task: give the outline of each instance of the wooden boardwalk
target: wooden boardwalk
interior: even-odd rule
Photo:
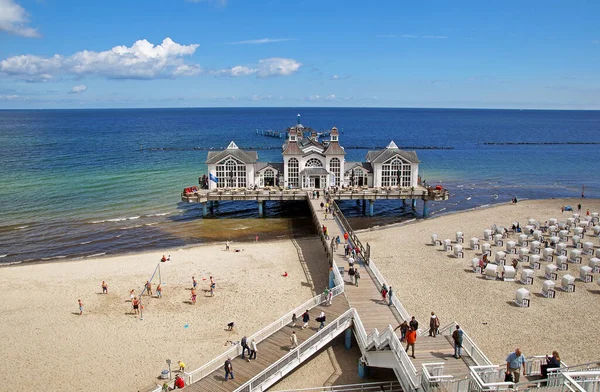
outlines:
[[[387,303],[383,303],[377,284],[364,263],[354,263],[360,272],[361,278],[358,286],[351,285],[347,272],[349,267],[344,252],[343,230],[341,225],[328,214],[329,219],[325,220],[324,207],[322,210],[319,204],[325,199],[309,199],[321,224],[327,227],[330,239],[340,235],[341,243],[334,255],[338,267],[344,266],[344,276],[346,283],[345,294],[351,308],[356,309],[368,335],[376,328],[381,334],[390,324],[394,329],[399,323]],[[467,354],[463,353],[462,359],[455,359],[453,345],[449,337],[439,336],[435,338],[427,336],[422,336],[417,338],[415,346],[415,359],[411,358],[413,364],[420,375],[423,363],[444,363],[445,370],[444,374],[452,375],[458,378],[466,377],[469,373],[469,366],[475,365]],[[421,328],[428,327],[428,320],[426,325],[421,324]],[[398,329],[397,334],[400,338],[400,330]]]
[[[186,387],[184,390],[202,392],[209,391],[220,392],[233,391],[263,371],[290,351],[290,335],[295,331],[300,344],[316,333],[319,323],[315,321],[321,311],[325,312],[328,322],[332,321],[349,309],[348,302],[342,294],[333,299],[331,306],[320,305],[310,311],[311,320],[308,328],[302,329],[301,315],[298,315],[299,319],[295,327],[286,326],[257,345],[257,358],[248,362],[240,357],[232,358],[233,371],[235,376],[234,380],[225,381],[223,366],[202,379]]]

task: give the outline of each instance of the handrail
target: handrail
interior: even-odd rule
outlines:
[[[493,364],[467,333],[467,332],[463,330],[463,343],[462,348],[466,351],[477,366],[493,366]],[[450,336],[455,328],[456,325],[459,325],[455,321],[445,326],[439,330],[439,334],[445,336]]]
[[[276,392],[289,392],[312,391],[324,392],[345,391],[343,392],[358,391],[362,392],[365,391],[376,391],[378,392],[382,390],[381,387],[385,388],[383,389],[390,388],[387,390],[391,390],[401,386],[398,381],[385,381],[383,382],[375,382],[359,384],[333,385],[329,386],[295,389],[273,391]]]
[[[273,374],[283,371],[294,359],[298,359],[298,364],[302,362],[300,357],[321,340],[321,338],[341,328],[345,330],[345,324],[351,319],[356,309],[349,309],[333,321],[326,327],[313,335],[303,342],[295,349],[284,356],[259,373],[254,377],[236,389],[235,392],[245,391],[250,392],[271,378]]]

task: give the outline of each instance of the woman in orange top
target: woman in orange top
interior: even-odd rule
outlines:
[[[408,353],[409,346],[411,349],[412,347],[412,357],[415,358],[414,351],[415,343],[417,338],[417,334],[415,330],[412,328],[410,328],[406,335],[407,346],[405,351]]]
[[[196,304],[196,297],[197,299],[196,291],[193,287],[191,290],[191,300],[194,305]]]

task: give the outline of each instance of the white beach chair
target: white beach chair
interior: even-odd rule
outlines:
[[[513,241],[507,241],[506,244],[506,253],[512,254],[516,253],[516,243]]]
[[[557,243],[556,246],[556,254],[558,255],[562,255],[566,256],[567,254],[567,244],[563,243]]]
[[[535,270],[539,270],[540,268],[540,256],[538,255],[530,255],[529,260],[529,264],[531,269]]]
[[[581,237],[577,235],[573,235],[572,240],[571,238],[573,247],[577,249],[582,247],[581,238]]]
[[[556,257],[556,264],[558,268],[558,270],[563,271],[568,270],[568,267],[567,256],[563,255]]]
[[[488,263],[484,271],[485,275],[485,278],[489,280],[496,280],[497,276],[497,265],[492,263]]]
[[[452,244],[450,239],[446,239],[442,242],[444,242],[444,250],[447,251],[451,251],[453,248]]]
[[[551,235],[556,235],[556,234],[558,231],[558,226],[554,225],[552,225],[548,227],[548,233]]]
[[[474,237],[470,239],[470,248],[473,250],[478,250],[480,249],[479,240],[477,237]]]
[[[599,258],[594,257],[589,260],[589,267],[592,268],[592,272],[595,273],[600,273],[600,258]]]
[[[578,228],[585,228],[589,227],[589,225],[590,221],[586,219],[582,220],[578,223]]]
[[[529,246],[529,250],[531,254],[539,254],[540,252],[541,243],[537,240],[535,241],[530,242]]]
[[[550,248],[545,248],[543,251],[543,260],[546,262],[550,262],[550,264],[553,260],[553,257],[554,249],[549,247]]]
[[[492,231],[491,229],[487,229],[483,231],[483,239],[486,241],[491,241],[492,239]]]
[[[517,242],[519,246],[528,246],[528,236],[525,234],[520,234],[518,237]]]
[[[555,282],[551,280],[547,280],[543,282],[542,289],[542,294],[547,298],[555,298],[556,294],[555,289]]]
[[[486,254],[489,256],[491,256],[491,245],[488,243],[483,243],[481,246],[482,255]]]
[[[560,240],[565,242],[569,240],[568,239],[569,231],[565,230],[561,230],[558,232],[558,236]]]
[[[572,213],[572,218],[576,224],[577,223],[580,221],[580,214],[576,213],[575,213],[573,215]]]
[[[559,237],[555,235],[554,235],[549,238],[549,240],[550,244],[554,244],[555,245],[560,242],[560,237]]]
[[[578,263],[578,264],[582,262],[581,251],[576,249],[574,249],[570,251],[569,256],[569,261],[573,263]]]
[[[530,269],[523,269],[521,272],[520,282],[527,285],[532,285],[533,281],[534,271]]]
[[[464,243],[464,236],[463,232],[459,232],[461,231],[455,233],[456,244],[457,243]]]
[[[573,230],[573,234],[582,238],[583,238],[583,231],[584,231],[583,227],[575,227]]]
[[[591,242],[585,242],[583,245],[583,251],[582,253],[586,255],[593,255],[594,249],[594,244]]]
[[[594,226],[592,230],[593,230],[594,236],[599,236],[600,238],[600,225],[595,225],[597,226]]]
[[[595,250],[595,257],[600,258],[600,248],[599,248]]]
[[[567,274],[562,277],[561,282],[561,287],[563,291],[568,292],[574,292],[575,290],[575,279],[572,275]]]
[[[543,241],[543,235],[542,231],[538,230],[535,230],[533,233],[533,238],[538,241]]]
[[[568,225],[567,222],[562,222],[562,221],[558,223],[559,230],[566,230]]]
[[[504,281],[515,281],[516,273],[516,272],[515,268],[511,265],[504,267]]]
[[[499,251],[495,253],[495,263],[499,265],[505,265],[506,259],[506,253],[502,251]]]
[[[558,219],[556,218],[551,218],[549,219],[548,220],[548,224],[549,226],[553,226],[557,225],[558,221]]]
[[[599,219],[600,217],[598,212],[593,212],[591,213],[592,221],[593,223],[597,224],[599,223]]]
[[[567,230],[570,230],[570,228],[575,226],[576,225],[576,221],[574,217],[573,219],[572,217],[567,219],[567,226],[568,226]]]
[[[479,258],[472,258],[471,262],[471,266],[474,273],[482,273],[481,268],[479,264]]]
[[[583,266],[579,268],[580,275],[579,276],[579,280],[580,280],[586,283],[589,283],[593,281],[592,268],[588,266]]]
[[[502,234],[494,234],[493,237],[493,241],[494,245],[499,247],[503,246],[503,242],[504,243]]]
[[[548,264],[545,268],[545,272],[544,277],[545,275],[546,279],[553,280],[557,280],[558,276],[557,272],[558,268],[556,265],[552,264]]]
[[[529,307],[530,303],[530,291],[524,288],[519,288],[521,289],[516,290],[515,302],[518,306],[523,307]]]
[[[529,260],[529,248],[523,247],[518,250],[519,260],[522,262],[528,262]]]
[[[529,219],[528,220],[528,225],[535,227],[539,226],[538,221],[534,220],[536,219],[531,218]]]
[[[431,236],[432,245],[436,246],[438,245],[442,245],[442,244],[441,240],[438,239],[438,235],[435,233],[434,232]]]
[[[454,246],[454,256],[458,258],[463,258],[464,256],[463,250],[463,246],[458,244]]]

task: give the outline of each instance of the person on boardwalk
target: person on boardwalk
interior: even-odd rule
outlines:
[[[240,342],[241,347],[242,345],[242,350],[241,359],[244,359],[246,350],[248,350],[248,355],[250,355],[250,349],[248,345],[247,338],[244,334]]]
[[[83,301],[82,303],[81,299],[78,299],[79,315],[82,315],[83,311]]]
[[[411,327],[410,327],[406,335],[406,339],[407,345],[405,351],[408,353],[409,348],[413,349],[412,350],[412,355],[411,353],[412,358],[415,358],[414,351],[416,341],[417,337],[417,333],[416,330]]]
[[[192,276],[192,289],[196,289],[197,285],[197,279],[196,281],[195,276]]]
[[[514,383],[518,383],[520,378],[520,368],[523,367],[523,375],[526,375],[526,360],[520,349],[521,348],[516,348],[515,351],[509,354],[506,359],[506,375],[512,375],[513,381]]]
[[[383,303],[387,302],[386,301],[388,290],[388,289],[385,283],[384,283],[381,289],[380,294],[381,294]]]
[[[430,323],[429,328],[430,326],[429,332],[429,336],[433,336],[435,338],[438,333],[438,330],[440,325],[440,321],[438,317],[436,316],[434,312],[431,312]]]
[[[346,232],[345,231],[343,235],[344,241],[347,243],[348,242],[349,234]]]
[[[329,306],[333,305],[332,304],[333,293],[332,290],[328,290],[327,299],[327,305]]]
[[[192,288],[191,291],[191,300],[192,304],[196,305],[197,296],[195,288]]]
[[[355,270],[354,278],[355,282],[355,286],[358,287],[359,283],[360,275],[360,273],[357,267]]]
[[[297,335],[296,335],[295,331],[293,331],[290,337],[290,341],[291,343],[290,347],[290,351],[298,347]]]
[[[152,284],[148,281],[147,281],[145,286],[146,286],[147,291],[149,296],[152,296]]]
[[[400,341],[403,342],[405,341],[407,332],[409,328],[408,322],[405,319],[405,321],[394,329],[394,331],[398,329],[400,329],[401,333],[401,336]]]
[[[257,345],[255,339],[252,339],[249,345],[250,349],[250,353],[248,359],[249,360],[256,359],[257,351]]]
[[[303,323],[302,329],[304,329],[307,327],[308,327],[310,319],[309,312],[307,309],[303,314],[302,316],[302,320],[304,324]]]
[[[541,374],[543,379],[546,379],[548,375],[548,369],[556,368],[560,368],[561,364],[560,356],[559,355],[557,351],[553,351],[551,357],[546,356],[546,363],[541,365]]]
[[[181,362],[183,361],[178,361],[179,371],[181,372],[185,372],[185,363]]]
[[[388,296],[388,306],[391,306],[392,304],[393,290],[391,286],[389,287]]]
[[[349,267],[353,267],[355,262],[355,260],[351,255],[348,259],[348,261]]]
[[[139,313],[139,309],[140,301],[136,298],[138,297],[134,297],[133,302],[132,300],[132,305],[133,313],[136,315],[140,314]]]
[[[453,331],[452,335],[454,346],[454,358],[458,358],[457,359],[461,358],[461,352],[463,340],[463,332],[459,325],[456,325],[455,331]]]
[[[351,284],[355,284],[354,279],[355,275],[355,271],[354,267],[351,266],[348,271],[349,279],[350,277],[350,282]]]
[[[159,283],[156,289],[157,297],[158,298],[162,298],[162,287],[160,283]]]
[[[227,359],[224,364],[225,376],[225,381],[229,381],[228,380],[229,375],[233,381],[234,377],[233,368],[231,361],[231,358],[227,358]]]
[[[291,327],[295,327],[296,325],[297,320],[297,316],[295,312],[294,314],[293,312],[292,319]]]
[[[326,319],[325,313],[322,311],[320,314],[316,319],[317,322],[320,322],[320,325],[318,329],[316,330],[322,330],[320,329],[324,328]]]
[[[174,380],[174,385],[175,389],[183,389],[185,386],[185,381],[180,375],[176,375],[175,382]]]
[[[106,282],[104,281],[102,281],[102,286],[101,284],[102,289],[102,293],[104,294],[108,294],[108,286]]]
[[[418,322],[413,315],[410,322],[409,321],[409,326],[415,330],[416,332],[418,329],[419,324]]]

